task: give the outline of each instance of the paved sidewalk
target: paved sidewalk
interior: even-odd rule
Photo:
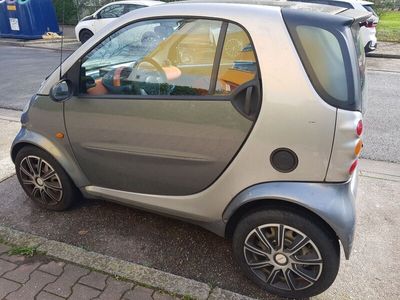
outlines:
[[[50,300],[75,299],[79,300],[92,299],[98,299],[111,300],[115,299],[132,300],[172,300],[177,298],[156,290],[137,285],[132,282],[119,280],[109,275],[78,266],[73,264],[51,259],[46,256],[37,256],[29,257],[7,254],[12,248],[8,246],[0,243],[0,299],[11,300],[28,300],[32,299],[41,300]]]

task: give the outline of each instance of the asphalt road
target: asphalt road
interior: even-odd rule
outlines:
[[[60,52],[51,50],[28,48],[18,47],[0,46],[0,108],[7,108],[11,109],[22,110],[27,102],[38,89],[42,81],[52,72],[56,69],[60,62]],[[67,52],[63,56],[67,56],[72,52]]]
[[[397,147],[400,143],[400,85],[400,59],[388,59],[368,58],[368,77],[369,81],[367,110],[364,121],[365,125],[365,147],[363,153],[364,158],[400,163],[400,152]],[[44,78],[48,75],[58,66],[60,59],[60,52],[56,51],[39,49],[14,47],[0,46],[0,108],[8,108],[22,110],[24,106],[31,96],[37,90]],[[65,52],[65,57],[72,52]]]
[[[100,201],[88,200],[82,201],[71,210],[64,212],[52,212],[43,210],[34,205],[23,192],[15,176],[0,183],[0,224],[20,230],[75,245],[89,250],[116,257],[197,280],[261,299],[276,299],[262,291],[244,277],[233,260],[230,242],[196,226],[123,206]],[[357,206],[358,215],[356,236],[350,261],[346,261],[343,257],[338,277],[330,289],[316,299],[400,299],[400,287],[398,283],[398,271],[400,267],[398,244],[400,237],[400,218],[400,208],[397,197],[400,191],[400,165],[393,163],[395,176],[386,179],[379,173],[390,170],[385,162],[371,162],[380,165],[376,173],[366,173],[360,179]]]

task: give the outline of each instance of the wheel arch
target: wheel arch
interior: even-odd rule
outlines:
[[[225,230],[225,237],[231,238],[238,222],[244,216],[250,212],[263,208],[270,209],[274,208],[283,209],[288,209],[296,213],[301,213],[305,214],[323,226],[336,237],[339,239],[343,246],[346,258],[348,259],[350,255],[355,227],[355,211],[354,204],[356,180],[350,180],[349,182],[336,184],[322,183],[288,182],[275,182],[258,184],[248,188],[237,195],[228,205],[223,214],[223,219],[226,223]]]
[[[315,220],[334,236],[338,238],[336,233],[328,223],[319,216],[312,211],[296,203],[290,202],[285,200],[277,199],[270,199],[261,199],[248,202],[239,207],[229,219],[226,225],[225,232],[225,238],[231,239],[233,236],[235,228],[242,218],[256,211],[274,209],[284,210],[288,210],[298,214],[298,213],[306,215]]]
[[[77,188],[81,188],[79,187],[90,185],[86,177],[76,163],[74,158],[72,154],[58,146],[53,142],[45,137],[37,133],[32,132],[26,129],[27,128],[22,128],[15,139],[11,148],[11,158],[14,163],[18,152],[23,148],[27,146],[33,146],[38,148],[48,153],[58,162],[72,180]]]

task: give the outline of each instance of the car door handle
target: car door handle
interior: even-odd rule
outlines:
[[[260,94],[258,86],[254,82],[250,82],[244,86],[238,88],[238,90],[232,96],[231,103],[239,113],[248,119],[254,120],[257,114],[258,114],[260,98]]]

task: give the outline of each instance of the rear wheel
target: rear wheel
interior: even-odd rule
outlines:
[[[267,291],[282,297],[295,298],[302,298],[314,296],[326,290],[335,280],[339,268],[340,258],[340,250],[338,241],[335,235],[327,228],[325,224],[316,219],[309,216],[305,216],[286,210],[271,209],[254,212],[249,214],[242,219],[237,226],[233,238],[233,246],[234,254],[241,268],[250,279]]]
[[[80,42],[83,44],[88,40],[94,35],[91,31],[87,29],[83,29],[80,33],[79,36]]]
[[[78,191],[70,178],[56,160],[48,153],[38,148],[32,146],[28,146],[23,148],[17,153],[15,161],[16,171],[17,176],[20,183],[26,193],[35,203],[44,208],[51,210],[60,211],[65,210],[72,205],[79,195]]]

